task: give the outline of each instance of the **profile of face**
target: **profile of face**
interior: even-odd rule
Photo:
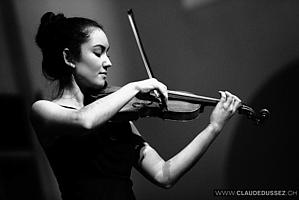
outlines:
[[[108,55],[109,48],[109,44],[108,39],[104,31],[99,28],[90,28],[91,33],[89,38],[86,42],[81,45],[81,57],[79,61],[74,62],[75,69],[74,70],[74,77],[78,86],[82,89],[101,89],[105,84],[108,71],[108,68],[112,66],[111,62]]]

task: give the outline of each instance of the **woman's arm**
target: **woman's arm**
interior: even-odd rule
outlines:
[[[166,86],[154,79],[149,79],[147,80],[131,83],[130,83],[113,93],[103,98],[99,99],[88,105],[78,110],[65,108],[58,105],[52,102],[43,100],[42,101],[38,101],[32,105],[31,114],[31,121],[36,132],[44,135],[67,134],[77,134],[82,135],[87,134],[99,127],[111,118],[139,92],[145,93],[157,88],[167,99],[167,91]]]
[[[211,116],[209,125],[188,144],[185,148],[172,158],[167,161],[163,160],[156,151],[147,144],[145,146],[141,151],[141,156],[139,164],[137,168],[140,172],[155,184],[164,188],[169,188],[175,184],[181,177],[195,165],[215,139],[218,135],[223,127],[239,106],[241,101],[236,97],[227,92],[225,93],[221,93],[222,97],[220,101],[215,108]]]

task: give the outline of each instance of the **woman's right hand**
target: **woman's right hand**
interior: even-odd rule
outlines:
[[[133,83],[137,85],[136,86],[137,90],[141,93],[149,93],[150,91],[157,90],[159,94],[160,94],[164,97],[161,97],[157,96],[160,98],[165,98],[163,99],[167,102],[168,97],[167,86],[160,82],[156,79],[155,78],[151,78],[149,79],[144,80],[136,82]]]

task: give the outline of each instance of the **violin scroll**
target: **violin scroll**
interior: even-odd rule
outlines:
[[[247,116],[247,118],[252,120],[256,125],[262,124],[263,122],[269,118],[270,114],[270,112],[266,109],[261,109],[258,116],[255,111],[251,108],[248,106],[243,104],[240,108],[239,106],[238,112],[239,114],[243,114]]]
[[[259,123],[261,123],[265,121],[265,120],[269,118],[270,114],[270,112],[266,109],[262,109],[261,111],[260,109]]]

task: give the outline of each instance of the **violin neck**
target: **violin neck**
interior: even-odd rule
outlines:
[[[170,100],[183,100],[190,103],[202,104],[205,106],[214,106],[221,100],[214,98],[208,97],[196,95],[191,93],[176,91],[168,90],[168,96]]]

